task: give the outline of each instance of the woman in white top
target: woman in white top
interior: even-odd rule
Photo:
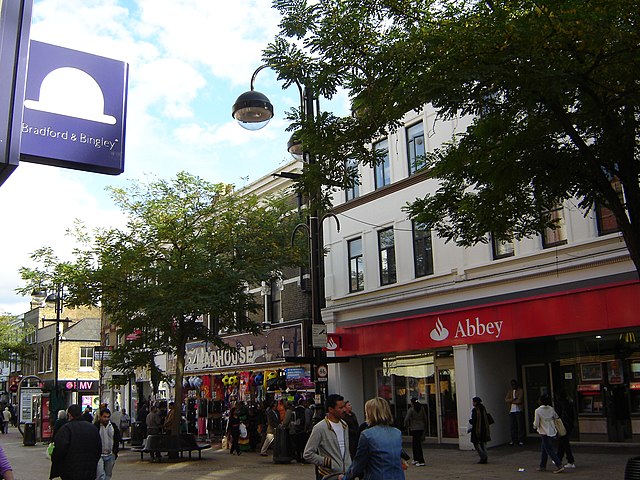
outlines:
[[[540,406],[535,410],[534,427],[541,436],[541,456],[540,465],[537,471],[542,471],[546,470],[547,460],[550,456],[556,467],[553,473],[560,473],[565,469],[557,455],[552,442],[557,435],[554,420],[558,415],[551,405],[550,395],[544,394],[539,399]]]

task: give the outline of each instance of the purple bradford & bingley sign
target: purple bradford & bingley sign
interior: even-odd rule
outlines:
[[[21,160],[36,163],[106,174],[121,174],[124,170],[124,148],[128,71],[128,65],[123,62],[35,41],[31,41],[30,45],[22,128]]]

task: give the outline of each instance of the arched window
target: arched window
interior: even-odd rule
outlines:
[[[39,357],[38,372],[40,373],[44,372],[45,360],[45,354],[44,345],[40,347]]]
[[[49,345],[47,351],[47,371],[52,371],[53,369],[53,349],[52,345]]]

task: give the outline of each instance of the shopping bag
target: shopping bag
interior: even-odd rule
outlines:
[[[558,416],[557,418],[554,418],[554,424],[557,431],[558,436],[563,437],[561,436],[566,436],[567,432],[563,422]]]
[[[226,435],[222,437],[221,446],[221,447],[223,450],[228,449],[228,438]]]

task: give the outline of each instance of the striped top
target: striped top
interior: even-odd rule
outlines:
[[[6,455],[4,451],[0,445],[0,474],[5,475],[3,474],[7,471],[12,470],[12,468]]]

